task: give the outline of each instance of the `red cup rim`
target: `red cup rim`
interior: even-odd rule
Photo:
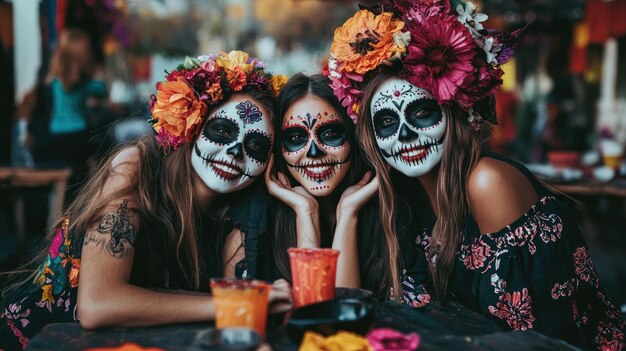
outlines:
[[[290,257],[295,256],[310,256],[308,255],[317,256],[325,256],[330,257],[339,255],[340,251],[338,250],[326,248],[290,248],[287,250]]]

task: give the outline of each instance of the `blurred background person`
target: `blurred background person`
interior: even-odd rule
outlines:
[[[35,88],[34,96],[27,96],[22,111],[29,120],[32,133],[27,141],[31,148],[35,164],[42,167],[68,167],[72,169],[72,173],[65,199],[70,202],[78,184],[84,179],[87,173],[88,160],[94,149],[89,142],[90,137],[89,130],[99,125],[98,116],[89,113],[90,109],[96,108],[107,96],[106,85],[100,77],[99,65],[93,53],[92,43],[88,35],[80,29],[70,28],[60,33],[59,44],[51,58],[49,71],[44,81]]]

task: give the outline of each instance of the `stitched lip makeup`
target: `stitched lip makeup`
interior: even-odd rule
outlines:
[[[212,161],[207,161],[211,169],[220,177],[226,180],[233,180],[240,176],[244,173],[242,169],[235,165],[221,160],[214,160]]]
[[[314,181],[320,181],[325,180],[331,177],[335,172],[339,165],[346,163],[348,159],[342,161],[334,160],[328,160],[305,162],[307,163],[293,165],[288,163],[289,166],[292,167],[305,176]]]
[[[303,168],[303,171],[309,178],[314,179],[324,179],[328,176],[332,174],[334,166],[322,165],[310,165],[312,166],[307,166]]]
[[[400,152],[399,155],[405,162],[415,162],[420,160],[427,156],[429,150],[432,145],[424,145],[426,146],[418,145],[414,146]]]

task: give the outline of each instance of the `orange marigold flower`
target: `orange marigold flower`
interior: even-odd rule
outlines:
[[[206,111],[206,105],[197,99],[194,91],[182,77],[179,77],[174,81],[163,82],[158,84],[156,100],[153,111],[153,116],[157,121],[153,127],[158,132],[163,130],[170,135],[176,137],[183,137],[186,141],[190,141],[195,137],[195,133],[200,127],[201,123]]]
[[[236,66],[233,70],[229,70],[226,77],[231,87],[235,91],[240,91],[246,84],[246,73],[241,66]]]
[[[273,75],[270,82],[273,90],[274,94],[277,95],[281,88],[287,83],[288,79],[289,78],[285,75]]]
[[[213,102],[223,99],[223,91],[220,84],[218,83],[213,83],[207,91]]]
[[[336,29],[331,47],[331,52],[336,59],[342,62],[340,69],[349,72],[354,72],[359,74],[363,74],[375,68],[383,61],[390,58],[397,52],[401,51],[394,39],[394,34],[400,32],[404,26],[403,20],[393,19],[392,13],[384,12],[379,15],[375,15],[371,12],[367,10],[360,10],[351,18],[346,21],[343,26]]]
[[[71,261],[71,268],[69,274],[68,272],[68,277],[71,287],[73,288],[77,287],[79,283],[79,279],[80,265],[81,260],[79,259],[72,258]]]

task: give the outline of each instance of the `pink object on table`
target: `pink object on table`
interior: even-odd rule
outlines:
[[[394,329],[388,328],[377,328],[367,334],[366,338],[375,351],[410,351],[415,350],[418,348],[420,341],[420,336],[416,333],[405,334]]]

